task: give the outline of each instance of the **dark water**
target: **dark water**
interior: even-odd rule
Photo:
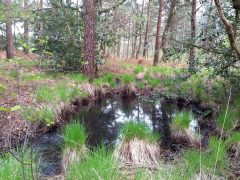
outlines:
[[[113,145],[118,141],[121,127],[124,123],[131,120],[138,121],[142,121],[149,125],[152,130],[161,134],[161,143],[166,146],[170,146],[170,126],[172,117],[178,112],[184,111],[189,111],[194,113],[197,109],[193,106],[184,107],[184,106],[159,98],[153,98],[149,99],[145,98],[123,99],[116,97],[114,98],[102,100],[88,106],[81,107],[78,113],[73,116],[74,120],[80,122],[85,125],[88,135],[89,135],[88,142],[89,147],[95,147],[100,144],[104,143],[104,145],[108,147]],[[40,173],[46,175],[53,175],[58,173],[61,168],[61,157],[60,159],[61,150],[64,140],[57,134],[47,134],[38,139],[36,143],[40,155],[39,158],[39,164]],[[197,124],[196,118],[193,118],[190,128],[194,131],[198,127]],[[197,117],[196,115],[192,117]]]

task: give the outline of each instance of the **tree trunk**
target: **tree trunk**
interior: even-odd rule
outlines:
[[[148,34],[149,28],[150,14],[150,10],[151,0],[149,0],[147,10],[147,17],[146,28],[144,40],[143,55],[144,58],[146,58],[147,51],[148,47]]]
[[[136,58],[137,60],[139,56],[142,43],[142,29],[143,25],[142,22],[141,22],[139,30],[140,35],[139,36],[139,42],[136,54]],[[142,2],[142,7],[140,16],[141,20],[142,20],[144,8],[144,0]]]
[[[90,78],[94,78],[95,72],[95,67],[94,69],[95,64],[94,63],[95,57],[94,53],[95,49],[95,1],[91,0],[85,0],[83,4],[84,10],[85,10],[84,17],[84,40],[83,45],[84,43],[83,56],[84,63],[83,65],[83,69],[82,69],[84,74],[90,76]]]
[[[195,70],[195,50],[194,46],[195,46],[196,28],[196,0],[192,0],[192,4],[191,21],[191,46],[189,54],[189,70],[190,72],[194,72]]]
[[[24,52],[27,53],[29,52],[28,39],[29,41],[29,24],[27,18],[24,20],[24,42],[25,42],[27,46],[24,48]],[[28,0],[24,0],[24,10],[27,14],[28,8]]]
[[[167,60],[167,47],[168,37],[168,33],[170,29],[171,23],[173,19],[174,15],[174,11],[176,6],[176,0],[171,0],[171,2],[169,3],[171,3],[169,11],[167,20],[165,28],[163,33],[162,40],[162,46],[163,54],[162,59],[165,63]]]
[[[120,58],[121,54],[121,38],[120,35],[118,39],[117,50],[117,57]]]
[[[7,59],[12,59],[14,56],[13,38],[12,29],[12,20],[10,16],[9,18],[9,13],[7,13],[8,12],[11,12],[11,0],[6,0],[5,3],[7,8],[7,12],[6,10],[7,15],[6,16],[6,42],[7,46],[6,48],[7,54],[6,52],[7,56]]]
[[[155,66],[156,66],[159,60],[160,44],[160,38],[161,30],[162,14],[163,0],[159,0],[159,7],[158,14],[157,29],[156,35],[155,50],[153,64]]]

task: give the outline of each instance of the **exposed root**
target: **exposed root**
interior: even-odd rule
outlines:
[[[160,149],[157,144],[151,144],[143,140],[140,140],[136,138],[133,139],[129,141],[124,141],[120,143],[119,147],[115,150],[114,154],[120,163],[120,168],[128,167],[130,166],[138,168],[145,168],[153,170],[156,170],[158,167],[158,162],[157,160],[159,156],[160,150]]]
[[[187,146],[191,146],[197,148],[199,148],[201,145],[201,138],[195,134],[191,130],[187,129],[184,129],[172,128],[172,134],[171,136],[173,143],[186,145]]]

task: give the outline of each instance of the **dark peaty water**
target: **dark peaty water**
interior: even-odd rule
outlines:
[[[113,146],[118,141],[121,127],[124,123],[131,120],[138,121],[142,121],[149,125],[152,130],[161,134],[161,141],[162,145],[169,146],[170,132],[170,126],[172,117],[178,112],[185,111],[195,112],[195,107],[191,106],[185,107],[176,103],[162,99],[156,98],[149,99],[147,98],[123,99],[118,97],[114,98],[104,99],[88,106],[81,107],[77,114],[73,115],[74,121],[78,121],[85,125],[89,137],[87,142],[90,147],[95,147],[103,142],[106,147]],[[39,170],[41,174],[48,176],[56,174],[61,170],[61,148],[64,142],[62,138],[57,134],[47,134],[38,139],[35,143],[37,151],[39,152]],[[193,131],[197,127],[197,123],[196,119],[193,119],[190,127]]]

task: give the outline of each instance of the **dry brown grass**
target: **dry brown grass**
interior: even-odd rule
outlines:
[[[64,173],[68,172],[67,171],[67,169],[69,165],[70,164],[74,162],[78,162],[85,157],[87,152],[87,148],[84,146],[82,147],[81,148],[81,149],[68,148],[64,150],[62,161],[62,165]]]
[[[200,147],[201,143],[201,138],[195,134],[191,130],[187,129],[172,128],[172,134],[171,136],[173,141],[177,143],[182,144],[189,146],[196,147],[196,148]]]
[[[124,141],[119,144],[114,153],[115,157],[117,158],[119,162],[120,168],[130,167],[139,168],[145,168],[149,169],[154,170],[158,169],[158,159],[160,151],[159,145],[155,144],[151,144],[144,140],[140,140],[136,138],[133,139],[128,141]]]

